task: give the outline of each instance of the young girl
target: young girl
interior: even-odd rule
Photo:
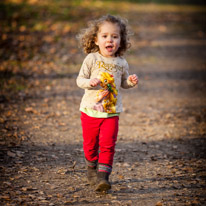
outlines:
[[[81,88],[85,89],[85,93],[83,97],[80,105],[82,129],[83,133],[83,146],[87,169],[87,174],[88,180],[91,185],[96,185],[95,191],[106,191],[110,189],[111,185],[109,181],[109,176],[112,170],[113,159],[115,150],[115,144],[117,139],[119,114],[122,112],[122,97],[119,88],[131,88],[138,84],[138,77],[135,75],[128,75],[128,63],[122,56],[125,51],[129,48],[130,44],[127,36],[128,32],[126,22],[115,16],[108,15],[90,23],[89,26],[79,37],[85,52],[88,54],[83,63],[77,78],[77,85]]]

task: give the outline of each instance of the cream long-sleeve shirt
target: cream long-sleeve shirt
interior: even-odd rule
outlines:
[[[88,54],[84,60],[77,78],[77,84],[80,88],[85,89],[85,92],[82,99],[80,106],[80,108],[84,108],[93,109],[96,103],[96,99],[97,93],[102,87],[99,85],[95,87],[90,86],[90,80],[94,78],[98,78],[99,73],[102,72],[106,72],[113,75],[115,81],[116,89],[118,90],[117,101],[115,106],[116,108],[116,113],[118,113],[122,112],[123,108],[122,103],[122,98],[121,91],[118,89],[121,87],[127,89],[127,88],[131,88],[135,86],[132,82],[128,80],[129,72],[128,73],[129,67],[127,62],[123,57],[119,57],[109,58],[103,56],[98,52],[94,53],[92,53]]]

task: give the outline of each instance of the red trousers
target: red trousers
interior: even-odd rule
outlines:
[[[118,125],[119,117],[117,116],[112,117],[108,118],[97,118],[91,117],[82,112],[81,115],[81,119],[83,135],[83,147],[85,155],[85,158],[89,161],[94,161],[99,160],[97,161],[101,164],[106,164],[112,166],[113,162],[113,159],[115,151],[115,146],[117,138],[118,130]]]

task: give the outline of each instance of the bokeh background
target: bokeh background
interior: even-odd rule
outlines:
[[[132,59],[141,58],[139,55],[144,55],[144,48],[150,47],[160,47],[161,53],[163,58],[165,52],[161,45],[166,43],[169,44],[192,44],[196,41],[205,39],[205,14],[204,1],[200,0],[195,1],[191,0],[182,0],[152,1],[146,0],[134,1],[94,1],[90,0],[86,1],[61,0],[57,1],[49,0],[42,1],[34,0],[4,0],[0,2],[0,21],[1,49],[0,51],[1,91],[5,92],[9,91],[10,95],[19,91],[26,91],[36,83],[25,82],[29,76],[41,74],[53,74],[66,75],[78,72],[78,70],[84,57],[78,47],[78,43],[76,36],[80,30],[86,26],[88,21],[109,13],[127,18],[134,34],[131,39],[133,44],[129,54]],[[156,61],[152,54],[144,61]],[[2,93],[1,98],[10,98]],[[137,52],[134,57],[133,52]],[[192,51],[192,48],[187,49]]]

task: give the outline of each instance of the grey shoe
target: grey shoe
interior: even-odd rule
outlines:
[[[97,171],[95,167],[91,167],[87,166],[87,175],[88,183],[91,185],[95,185],[97,182]]]
[[[90,185],[95,185],[97,181],[97,160],[95,161],[89,161],[85,158],[87,172],[87,176],[88,182]]]
[[[98,172],[97,177],[98,178],[97,181],[97,187],[96,185],[95,191],[100,192],[105,192],[109,190],[110,188],[111,190],[111,185],[109,181],[109,176],[110,174],[106,172]]]

